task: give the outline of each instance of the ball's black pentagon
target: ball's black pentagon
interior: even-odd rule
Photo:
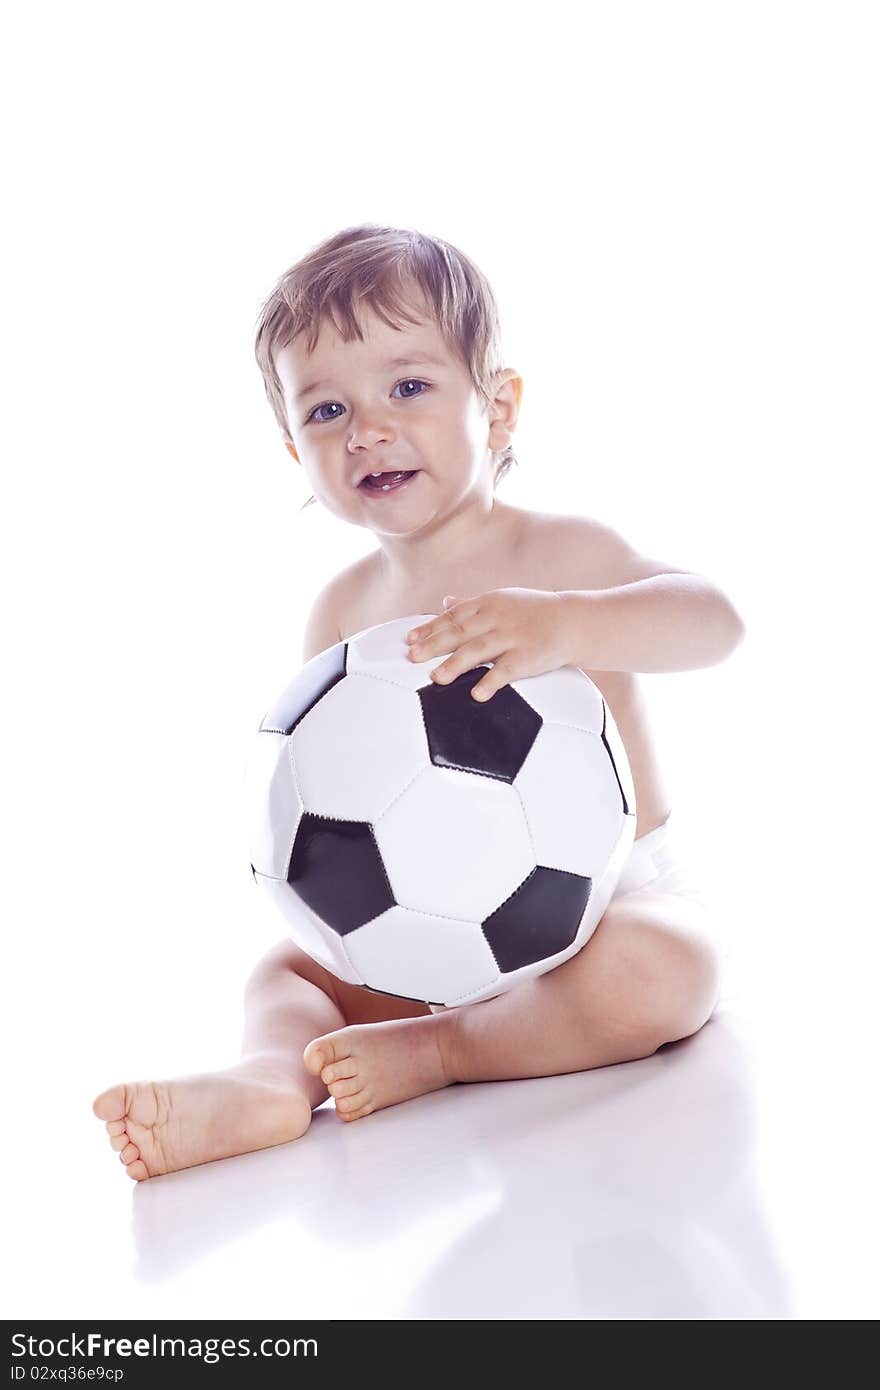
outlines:
[[[289,735],[301,720],[346,673],[347,643],[341,642],[312,658],[299,672],[263,718],[259,731],[275,732]]]
[[[437,766],[481,774],[512,783],[520,770],[535,740],[543,722],[537,711],[509,686],[502,687],[484,702],[474,699],[470,692],[489,667],[481,666],[463,673],[448,685],[429,684],[417,691],[421,702],[431,761]]]
[[[574,873],[538,866],[507,900],[481,924],[483,933],[503,974],[551,957],[569,946],[574,940],[591,892],[592,879]]]
[[[328,925],[343,935],[363,925],[396,904],[372,828],[368,823],[333,819],[307,813],[302,816],[293,845],[287,876],[290,886],[307,905]]]
[[[603,698],[603,726],[601,738],[604,745],[617,781],[621,796],[623,809],[623,813],[627,816],[630,812],[626,796],[617,768],[614,757],[606,736],[607,720],[607,705]]]

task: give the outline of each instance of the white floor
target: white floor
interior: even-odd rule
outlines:
[[[41,1119],[31,1119],[20,1152],[19,1178],[7,1186],[11,1285],[4,1300],[5,1316],[86,1317],[693,1319],[855,1318],[876,1316],[879,1304],[870,1285],[877,1235],[867,1200],[873,1180],[872,1161],[858,1147],[858,1123],[840,1132],[846,1089],[816,1090],[801,1077],[788,1085],[785,1057],[761,1055],[759,1027],[725,1004],[701,1033],[646,1060],[579,1075],[455,1087],[344,1125],[327,1102],[302,1141],[132,1185],[74,1087],[46,1100]]]

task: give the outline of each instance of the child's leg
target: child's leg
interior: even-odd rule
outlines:
[[[446,1051],[455,1080],[467,1082],[580,1071],[653,1055],[660,1045],[694,1034],[709,1018],[718,996],[720,983],[720,953],[704,907],[670,895],[642,892],[612,901],[591,940],[579,953],[552,972],[535,978],[496,999],[447,1013]]]
[[[246,985],[244,1038],[241,1061],[222,1070],[157,1082],[140,1082],[114,1086],[95,1098],[93,1112],[106,1122],[112,1148],[117,1151],[129,1175],[136,1180],[296,1139],[308,1129],[312,1109],[328,1099],[328,1088],[305,1069],[302,1052],[308,1041],[319,1033],[344,1027],[346,1021],[336,1002],[331,976],[286,940],[261,959]]]
[[[245,989],[245,1024],[241,1055],[243,1062],[257,1062],[261,1059],[285,1072],[301,1092],[308,1097],[312,1110],[327,1101],[329,1088],[305,1069],[302,1055],[307,1042],[324,1032],[345,1027],[346,1020],[336,1001],[331,976],[289,940],[281,942],[262,958],[250,976]]]
[[[305,1051],[306,1065],[330,1087],[341,1119],[358,1119],[371,1111],[453,1083],[531,1077],[579,1071],[649,1056],[663,1044],[695,1033],[710,1016],[719,992],[720,951],[709,914],[703,904],[672,894],[645,890],[613,900],[588,944],[565,964],[492,999],[418,1018],[350,1027],[310,1042]]]

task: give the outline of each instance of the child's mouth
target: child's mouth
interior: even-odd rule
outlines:
[[[359,485],[360,489],[370,494],[380,497],[386,496],[403,488],[415,475],[419,470],[382,472],[377,476],[367,475]]]

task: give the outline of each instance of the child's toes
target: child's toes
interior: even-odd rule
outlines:
[[[344,1061],[350,1056],[351,1046],[344,1029],[336,1033],[332,1033],[313,1040],[308,1043],[303,1053],[304,1062],[308,1070],[318,1077],[324,1068],[332,1064]]]
[[[328,1065],[331,1060],[329,1050],[325,1053],[324,1047],[316,1040],[312,1040],[305,1048],[303,1054],[304,1063],[308,1071],[314,1075],[319,1076],[323,1068]]]
[[[115,1152],[120,1152],[126,1148],[131,1142],[128,1135],[124,1133],[110,1137],[110,1146]]]
[[[337,1115],[343,1120],[348,1121],[360,1118],[372,1112],[373,1106],[371,1102],[365,1100],[363,1092],[356,1095],[336,1102]]]
[[[142,1160],[138,1159],[126,1166],[126,1172],[134,1181],[141,1181],[149,1177],[149,1175],[145,1164]]]
[[[322,1072],[322,1077],[335,1099],[347,1098],[359,1094],[363,1088],[363,1081],[355,1076],[327,1082]]]
[[[125,1132],[126,1124],[124,1119],[116,1119],[107,1122],[106,1127],[108,1133],[112,1138]]]
[[[140,1152],[135,1144],[129,1142],[120,1153],[120,1161],[127,1166],[134,1163],[140,1156]]]
[[[106,1121],[121,1119],[126,1113],[126,1098],[124,1086],[118,1085],[104,1091],[93,1101],[93,1112],[97,1117]]]
[[[336,1082],[350,1079],[358,1075],[358,1064],[352,1056],[341,1061],[332,1063],[322,1068],[320,1076],[326,1086]]]
[[[365,1102],[365,1098],[362,1091],[359,1090],[343,1097],[333,1096],[337,1104],[337,1109],[343,1113],[350,1114],[363,1108]]]

